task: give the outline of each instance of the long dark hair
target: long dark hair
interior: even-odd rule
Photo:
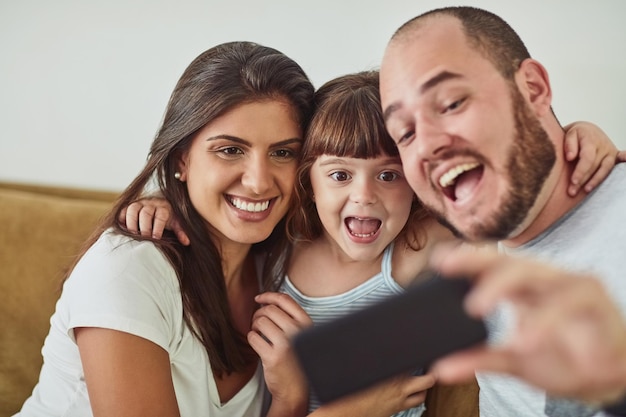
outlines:
[[[286,100],[290,105],[304,133],[312,112],[314,88],[302,68],[295,62],[277,50],[249,42],[231,42],[216,46],[200,54],[187,68],[179,80],[169,100],[162,124],[152,144],[145,167],[123,193],[88,241],[82,253],[108,228],[133,238],[151,240],[166,255],[176,272],[180,283],[184,319],[196,336],[206,348],[213,372],[217,375],[241,370],[253,360],[253,353],[243,336],[233,326],[225,285],[219,248],[213,242],[204,220],[197,212],[191,203],[185,184],[174,178],[178,158],[188,149],[195,134],[213,120],[238,105],[268,99]],[[142,238],[129,232],[118,224],[118,217],[122,209],[141,197],[145,189],[154,180],[163,197],[172,205],[173,213],[191,240],[191,244],[183,247],[169,231],[161,240]],[[253,245],[252,250],[265,256],[262,284],[268,289],[283,273],[288,244],[283,219],[266,240]]]
[[[302,160],[298,168],[294,202],[295,208],[288,217],[287,229],[289,238],[293,241],[310,241],[319,237],[324,231],[313,199],[310,175],[311,167],[320,155],[328,155],[366,159],[386,155],[393,157],[399,155],[398,149],[385,127],[381,108],[379,86],[379,73],[375,71],[365,71],[338,77],[326,83],[315,93],[315,111],[308,129],[302,152]],[[415,250],[421,249],[425,243],[425,232],[419,227],[421,220],[427,217],[427,212],[418,200],[414,198],[408,220],[401,233],[409,247]]]

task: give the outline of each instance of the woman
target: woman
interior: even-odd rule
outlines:
[[[302,137],[312,109],[313,86],[300,66],[277,50],[244,41],[219,45],[199,55],[184,72],[171,95],[161,127],[152,144],[146,166],[124,192],[88,242],[64,284],[43,349],[44,363],[38,384],[18,415],[117,416],[258,416],[263,410],[264,385],[258,358],[245,340],[257,305],[253,298],[280,274],[281,256],[287,243],[281,223],[290,206]],[[121,228],[116,221],[122,209],[138,198],[153,179],[192,243],[185,247],[171,234],[160,240],[140,237]],[[273,399],[268,415],[292,415],[298,410],[286,409],[280,398]]]

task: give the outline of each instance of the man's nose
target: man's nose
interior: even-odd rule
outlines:
[[[419,155],[420,159],[427,160],[437,157],[442,152],[452,144],[452,136],[446,133],[438,122],[427,119],[423,119],[416,123],[415,134],[415,151]]]

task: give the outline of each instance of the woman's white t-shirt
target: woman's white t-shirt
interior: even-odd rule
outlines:
[[[42,350],[44,361],[39,381],[30,397],[16,416],[24,417],[37,416],[92,416],[83,370],[73,330],[78,327],[100,327],[129,333],[149,340],[167,351],[170,358],[172,377],[181,416],[185,417],[242,416],[258,417],[261,413],[265,388],[261,366],[245,387],[225,404],[221,404],[207,353],[203,345],[194,336],[183,319],[183,309],[178,279],[169,262],[152,242],[141,242],[106,231],[85,254],[63,286],[63,291],[51,320],[51,327]]]

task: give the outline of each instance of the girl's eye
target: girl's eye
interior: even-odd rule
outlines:
[[[330,177],[336,181],[341,181],[339,182],[346,181],[351,178],[350,177],[346,172],[342,171],[337,171],[330,174]]]
[[[390,171],[385,171],[380,174],[378,178],[383,181],[386,182],[390,182],[395,180],[400,177],[399,176],[397,173]]]

